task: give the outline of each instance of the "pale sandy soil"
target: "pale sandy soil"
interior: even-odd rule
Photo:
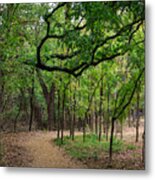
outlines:
[[[86,166],[82,164],[83,163],[79,161],[72,158],[64,152],[64,150],[55,145],[53,141],[56,136],[56,132],[33,132],[29,133],[23,132],[15,134],[11,133],[7,134],[2,134],[1,136],[5,145],[5,154],[3,160],[4,161],[6,166],[10,166],[29,167],[38,167],[57,168],[86,168]]]
[[[35,134],[35,136],[25,143],[26,150],[27,149],[29,149],[31,154],[33,155],[33,160],[31,164],[32,167],[38,167],[57,168],[83,168],[85,167],[81,162],[71,159],[64,151],[54,144],[53,140],[55,137],[55,132],[39,132]]]

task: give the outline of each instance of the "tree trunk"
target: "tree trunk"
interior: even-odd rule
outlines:
[[[102,127],[101,123],[102,121],[102,117],[100,115],[99,120],[99,138],[98,136],[99,140],[100,141],[101,141],[102,131]]]
[[[139,112],[139,105],[140,95],[138,91],[137,94],[137,111],[136,116],[137,114],[136,125],[136,140],[134,141],[138,142],[139,138],[139,123],[140,119]]]
[[[123,122],[121,122],[121,140],[123,140]]]
[[[128,118],[128,126],[130,129],[131,125],[131,111],[129,109]]]
[[[97,101],[95,97],[94,103],[95,111],[94,109],[95,122],[95,134],[98,135],[98,119],[97,106],[97,104],[98,106]]]
[[[42,116],[42,113],[41,108],[39,104],[35,102],[34,107],[34,118],[37,123],[37,129],[43,130]]]
[[[38,77],[43,93],[44,97],[46,101],[47,107],[48,123],[48,127],[49,131],[52,130],[52,124],[54,121],[54,107],[55,91],[55,85],[56,84],[52,83],[49,93],[48,90],[48,89],[42,77],[40,72],[37,69],[37,73]]]
[[[57,136],[58,140],[60,137],[60,91],[58,90],[57,94],[58,92],[58,100],[57,104],[58,102],[57,107],[57,114],[58,112],[57,117]]]
[[[52,101],[48,100],[47,109],[48,121],[47,119],[48,123],[48,130],[51,131],[52,127],[52,111],[51,102]]]
[[[110,110],[110,86],[108,82],[108,86],[107,99],[107,112],[106,125],[106,141],[108,141],[108,136],[109,128],[109,124]]]
[[[70,109],[69,112],[70,110],[69,117],[69,126],[70,138],[72,137],[72,111],[70,107]]]
[[[86,132],[86,125],[87,113],[85,113],[85,116],[83,120],[83,142],[85,142]]]
[[[30,116],[29,127],[29,131],[31,131],[32,127],[33,118],[34,108],[34,71],[33,69],[33,73],[32,84],[31,90],[30,94],[31,92],[30,97]]]
[[[65,107],[66,93],[66,87],[64,87],[63,93],[62,106],[62,112],[61,125],[61,144],[63,144],[64,132],[64,126],[65,112]]]
[[[20,100],[19,107],[17,114],[14,120],[13,129],[14,127],[14,132],[16,132],[17,126],[17,121],[22,109],[22,96],[18,99]]]
[[[112,148],[113,144],[113,140],[114,132],[114,127],[115,121],[112,117],[111,124],[111,129],[110,140],[109,153],[109,160],[110,164],[112,160],[112,156],[113,148],[112,150],[113,146]]]
[[[74,106],[73,111],[73,124],[72,131],[73,129],[72,134],[72,140],[74,140],[75,132],[75,126],[76,112],[76,96],[75,98],[76,92],[76,87],[74,90],[74,94],[73,99],[74,103],[73,108]]]
[[[93,114],[94,113],[90,113],[89,119],[90,125],[90,129],[92,133],[94,129],[93,126],[93,121],[94,123],[93,119],[94,121]]]
[[[109,131],[109,122],[107,122],[106,125],[106,141],[108,141],[109,135],[108,137]]]
[[[95,133],[97,136],[98,132],[98,118],[96,110],[95,111]]]
[[[78,120],[78,131],[81,131],[81,117],[79,117]]]
[[[142,163],[146,164],[145,163],[145,129],[142,136],[143,141],[142,152]]]
[[[103,94],[103,78],[101,81],[100,94],[100,111],[99,124],[99,141],[101,141],[102,131],[102,108]]]

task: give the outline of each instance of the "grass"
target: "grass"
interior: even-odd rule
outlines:
[[[101,153],[106,152],[106,154],[109,150],[109,143],[110,142],[106,141],[105,136],[102,136],[102,139],[100,143],[98,140],[98,136],[94,134],[87,134],[86,137],[85,142],[83,142],[83,138],[81,135],[77,136],[75,136],[75,140],[73,142],[68,135],[64,137],[64,142],[62,145],[60,139],[55,139],[56,146],[57,145],[63,147],[67,153],[71,155],[73,157],[81,160],[85,159],[90,158],[98,159],[101,154]],[[129,149],[131,150],[137,148],[133,145],[125,145],[122,140],[121,140],[114,138],[113,145],[113,152],[120,152]]]
[[[127,147],[128,150],[135,150],[136,148],[136,146],[132,144],[128,144]]]

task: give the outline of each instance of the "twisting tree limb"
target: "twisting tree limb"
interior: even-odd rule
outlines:
[[[116,108],[121,110],[116,114],[114,115],[113,120],[115,120],[119,118],[130,104],[132,100],[133,97],[138,85],[138,83],[140,80],[144,72],[145,68],[143,68],[140,72],[135,82],[134,87],[128,100],[126,104],[121,108],[121,105],[123,104],[120,103],[118,108]]]
[[[67,67],[51,66],[44,64],[41,59],[41,51],[43,46],[49,38],[54,39],[61,40],[63,41],[65,37],[67,37],[69,33],[76,30],[80,31],[85,28],[87,27],[87,22],[82,26],[80,26],[82,20],[80,20],[78,24],[75,27],[73,24],[73,29],[69,30],[65,30],[63,34],[56,34],[50,35],[50,22],[49,18],[51,18],[57,10],[65,6],[67,4],[64,2],[62,3],[58,3],[58,5],[54,8],[53,8],[52,12],[45,16],[45,21],[47,25],[46,34],[41,41],[37,48],[37,62],[36,67],[50,72],[54,71],[58,71],[67,73],[76,77],[80,76],[87,69],[91,66],[95,66],[104,61],[114,60],[113,59],[126,53],[129,49],[122,52],[120,51],[122,47],[119,47],[118,51],[112,52],[110,56],[105,55],[106,51],[101,58],[96,58],[96,54],[101,46],[102,47],[106,44],[111,42],[111,41],[116,39],[123,35],[130,33],[130,35],[126,38],[125,42],[129,42],[130,42],[134,33],[139,29],[142,24],[144,20],[144,17],[137,18],[132,22],[125,25],[119,29],[114,34],[104,38],[103,40],[101,39],[99,43],[95,44],[92,49],[91,52],[90,57],[91,55],[91,61],[89,61],[83,60],[81,63],[73,65],[72,67]],[[62,61],[69,60],[76,57],[81,53],[80,50],[76,50],[76,51],[70,54],[58,54],[60,53],[53,54],[49,56],[51,59],[55,58]],[[137,26],[136,27],[136,28],[133,27]],[[126,43],[124,44],[127,45]],[[129,43],[128,46],[130,45]]]

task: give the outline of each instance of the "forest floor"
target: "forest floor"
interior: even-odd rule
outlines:
[[[40,132],[32,132],[26,133],[28,132],[13,133],[3,134],[1,135],[2,143],[3,144],[5,145],[4,150],[4,155],[2,159],[2,165],[10,167],[37,167],[58,168],[86,168],[86,166],[81,162],[73,159],[64,152],[64,150],[55,145],[53,140],[56,138],[56,132],[44,132],[38,131]]]
[[[4,153],[1,162],[1,166],[16,167],[36,167],[59,168],[77,168],[79,169],[84,168],[113,169],[144,169],[144,165],[141,163],[141,159],[142,141],[141,139],[142,129],[140,129],[140,140],[138,143],[134,143],[135,141],[134,128],[124,130],[124,141],[127,143],[133,143],[137,146],[136,150],[130,150],[116,154],[115,152],[113,155],[113,163],[111,167],[109,167],[108,160],[108,153],[103,154],[102,158],[97,160],[93,159],[88,159],[85,161],[81,161],[71,157],[64,151],[64,149],[59,147],[55,145],[54,140],[56,137],[56,132],[48,132],[44,131],[32,132],[7,133],[0,133],[1,138],[1,142],[4,146]]]

